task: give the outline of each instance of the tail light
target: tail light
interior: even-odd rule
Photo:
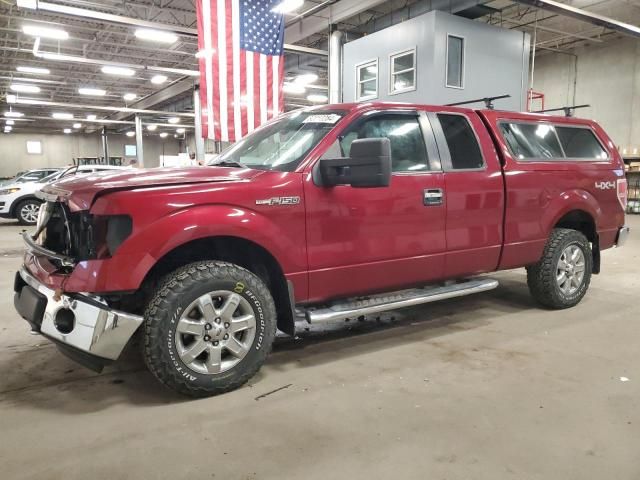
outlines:
[[[617,179],[617,193],[618,199],[624,211],[626,211],[628,194],[627,183],[627,179]]]

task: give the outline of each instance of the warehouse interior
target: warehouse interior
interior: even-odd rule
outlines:
[[[4,479],[230,478],[235,479],[306,478],[498,479],[639,478],[640,439],[638,290],[640,281],[640,2],[632,0],[205,0],[0,0],[0,310],[0,453]],[[341,109],[410,109],[412,105],[444,106],[468,117],[478,110],[491,112],[473,124],[481,147],[500,159],[500,145],[489,124],[495,112],[498,128],[509,118],[558,126],[582,119],[595,130],[605,158],[621,162],[605,174],[577,160],[575,173],[546,172],[520,196],[510,193],[509,175],[498,167],[505,212],[514,205],[521,211],[538,202],[543,206],[539,218],[500,217],[500,228],[526,236],[551,208],[556,176],[574,175],[575,191],[563,192],[567,199],[593,186],[615,200],[591,208],[606,221],[623,218],[607,247],[596,221],[587,243],[595,250],[589,290],[579,304],[565,309],[545,309],[528,292],[529,263],[479,274],[498,281],[490,291],[433,302],[315,322],[313,294],[296,303],[304,267],[281,268],[282,290],[274,294],[278,320],[273,346],[261,369],[237,388],[194,400],[171,390],[148,362],[148,322],[128,340],[117,360],[94,372],[33,326],[16,306],[25,267],[40,282],[53,278],[52,298],[75,310],[72,292],[148,321],[149,312],[168,308],[158,300],[127,311],[127,302],[147,296],[146,290],[132,293],[125,278],[172,272],[180,265],[178,255],[159,267],[160,250],[203,224],[210,230],[236,216],[238,233],[254,228],[251,240],[285,244],[284,250],[310,260],[314,245],[321,260],[318,278],[335,287],[401,274],[412,275],[431,263],[387,265],[378,272],[347,270],[330,273],[333,257],[341,253],[364,266],[367,253],[397,243],[414,250],[416,242],[399,231],[405,218],[388,220],[384,235],[373,232],[371,213],[404,197],[385,197],[383,188],[359,188],[333,211],[326,196],[286,193],[300,172],[298,183],[327,181],[316,169],[282,170],[275,189],[251,189],[263,166],[238,171],[234,154],[263,132],[239,113],[260,108],[244,76],[210,86],[211,58],[218,58],[205,33],[228,6],[227,27],[254,7],[281,16],[281,78],[268,78],[273,105],[255,116],[256,126],[274,118],[308,118],[330,129],[351,117]],[[123,243],[118,264],[88,247],[88,257],[73,263],[59,254],[60,270],[43,267],[36,243],[54,203],[78,193],[68,212],[100,207],[82,221],[98,222],[129,204],[135,218],[126,235],[142,239],[135,248]],[[470,212],[491,203],[484,197],[461,206],[458,221],[471,221],[470,236],[487,227]],[[231,209],[217,217],[203,210],[186,218],[198,194],[202,205],[223,204]],[[256,218],[261,206],[292,228],[277,230]],[[220,259],[183,255],[193,260],[257,259],[247,240],[237,254]],[[370,292],[354,287],[347,292],[362,305],[385,290],[373,287]],[[190,244],[221,252],[232,251],[227,232],[219,243]],[[443,155],[436,127],[425,153]],[[327,142],[321,137],[306,149],[308,163]],[[420,128],[438,121],[435,109],[421,115]],[[229,99],[230,113],[214,120],[213,111]],[[119,279],[103,296],[100,275]],[[117,331],[118,323],[104,314],[101,329]],[[215,197],[230,179],[244,185]],[[174,207],[163,224],[150,216]],[[235,294],[253,285],[238,276]],[[448,178],[435,196],[455,191]],[[535,161],[510,175],[523,178]],[[485,253],[464,257],[463,263],[476,263]],[[292,331],[283,328],[282,316],[291,316]],[[470,179],[461,190],[483,188]],[[84,339],[92,346],[100,342],[96,333]],[[127,190],[133,185],[144,191],[139,198]],[[424,208],[434,190],[424,187]],[[136,215],[149,215],[149,221],[137,224]],[[454,279],[438,277],[445,289]],[[95,288],[76,286],[79,278]],[[303,282],[313,292],[312,278]]]

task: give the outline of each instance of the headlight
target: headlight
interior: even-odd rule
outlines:
[[[4,189],[0,190],[0,195],[9,195],[20,191],[20,188],[10,188],[8,189]]]

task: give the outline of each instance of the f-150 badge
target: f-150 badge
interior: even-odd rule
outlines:
[[[273,197],[268,199],[256,200],[256,205],[268,205],[272,206],[277,205],[296,205],[300,203],[300,196],[294,196],[292,197]]]

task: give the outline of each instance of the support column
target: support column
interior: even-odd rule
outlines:
[[[103,126],[101,133],[102,145],[103,155],[105,163],[105,164],[109,164],[109,158],[108,139],[106,127],[107,126]]]
[[[140,115],[136,115],[135,118],[136,147],[136,158],[138,167],[144,167],[143,137],[143,132],[142,119]]]
[[[331,33],[329,41],[329,58],[328,62],[329,90],[329,104],[342,103],[342,76],[343,54],[343,33],[337,30]]]
[[[196,161],[199,163],[204,162],[205,158],[205,148],[204,139],[202,133],[202,110],[201,106],[199,86],[195,86],[193,96],[195,120],[195,127],[194,138],[196,157]]]

